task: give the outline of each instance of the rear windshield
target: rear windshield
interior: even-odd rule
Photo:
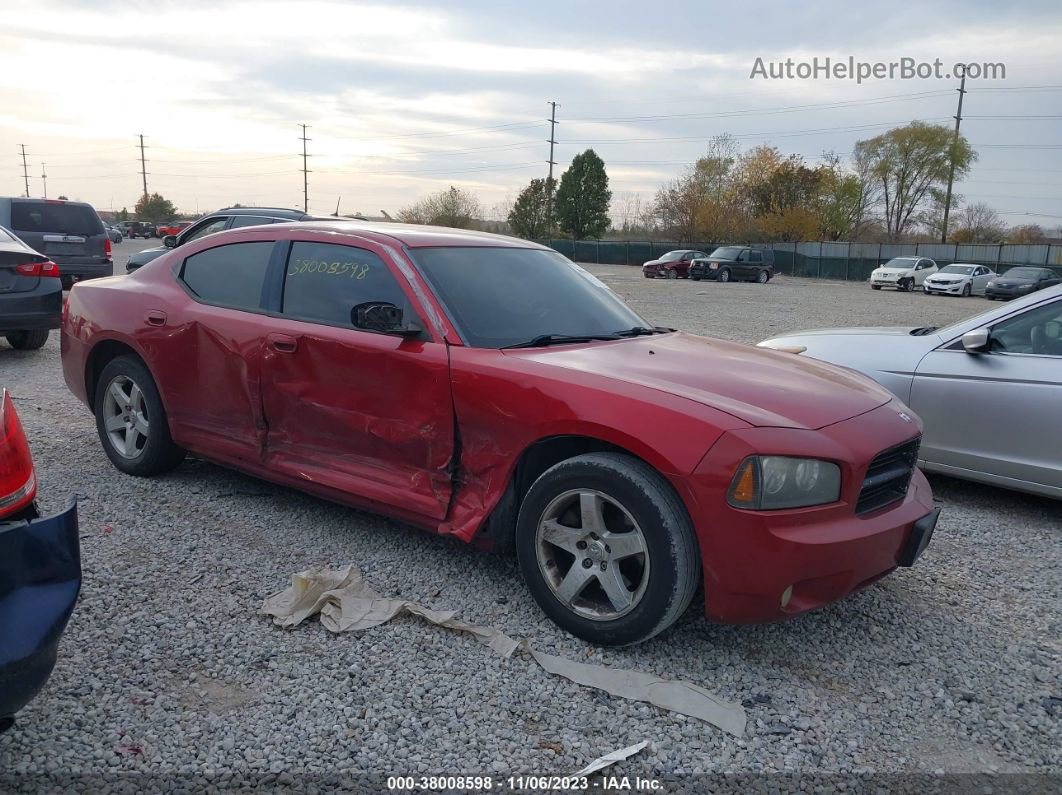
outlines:
[[[79,204],[56,204],[41,202],[13,201],[11,206],[12,228],[17,231],[79,235],[103,234],[103,224],[91,206]]]
[[[711,255],[711,259],[730,260],[736,260],[741,253],[743,249],[739,247],[721,247],[714,250]]]

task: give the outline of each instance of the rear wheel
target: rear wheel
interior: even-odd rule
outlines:
[[[105,452],[116,468],[128,474],[139,476],[150,476],[170,471],[182,461],[186,452],[174,443],[170,435],[167,418],[155,382],[143,362],[132,356],[119,356],[105,366],[98,380],[94,403],[98,432]]]
[[[46,330],[29,330],[14,332],[7,334],[6,338],[9,344],[16,350],[34,350],[39,349],[44,346],[48,339],[50,331]]]
[[[731,281],[731,271],[727,268],[723,268],[720,272],[718,276],[718,281],[723,282],[727,282]]]
[[[757,276],[757,282],[760,284],[765,284],[768,282],[769,276],[766,270],[760,270]]]
[[[597,453],[578,456],[554,465],[535,481],[521,505],[517,528],[517,550],[521,571],[536,602],[555,623],[575,635],[598,645],[624,645],[647,640],[670,626],[687,608],[699,584],[699,565],[696,540],[684,506],[666,481],[645,463],[622,453]]]

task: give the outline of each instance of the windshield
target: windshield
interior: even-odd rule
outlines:
[[[609,334],[647,324],[602,282],[557,252],[537,249],[474,247],[413,248],[410,253],[469,344],[482,348],[499,348],[526,342],[542,335],[564,335],[577,336]]]
[[[902,257],[898,257],[891,259],[882,266],[885,268],[892,268],[909,269],[913,268],[918,258]]]
[[[658,261],[667,262],[679,261],[686,252],[685,250],[676,250],[667,253],[660,257]]]
[[[1032,268],[1019,268],[1021,267],[1008,270],[1004,275],[1008,277],[1030,279],[1038,279],[1040,274],[1039,270]]]
[[[938,273],[945,274],[949,273],[958,274],[969,275],[973,273],[975,266],[961,265],[950,265],[941,269]]]
[[[740,247],[721,247],[714,250],[710,256],[712,259],[731,260],[736,260],[740,254],[742,250]]]

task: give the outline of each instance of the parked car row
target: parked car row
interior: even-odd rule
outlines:
[[[970,263],[954,263],[941,268],[931,258],[915,256],[895,257],[873,271],[870,278],[870,287],[876,291],[886,287],[909,292],[921,286],[925,295],[956,295],[960,296],[983,295],[992,300],[1005,300],[1021,296],[1062,283],[1062,277],[1048,268],[1022,266],[1012,267],[1001,275],[986,266]]]
[[[698,250],[674,250],[657,259],[644,263],[642,271],[645,278],[688,278],[694,281],[705,279],[723,282],[738,281],[749,281],[766,284],[774,274],[774,250],[735,246],[717,247],[710,255]]]

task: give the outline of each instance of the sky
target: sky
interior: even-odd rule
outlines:
[[[550,101],[558,102],[555,156],[558,176],[574,155],[591,146],[605,161],[614,195],[613,215],[619,218],[635,197],[645,200],[703,153],[712,136],[729,132],[746,148],[766,143],[816,164],[826,150],[847,158],[856,142],[917,119],[953,125],[959,79],[949,73],[954,62],[1004,63],[1005,77],[968,79],[961,126],[980,158],[957,190],[967,202],[989,202],[1011,223],[1062,226],[1062,7],[1056,2],[893,2],[880,7],[840,0],[734,2],[583,2],[572,0],[363,3],[334,0],[227,0],[164,2],[145,0],[3,0],[0,58],[0,196],[25,193],[21,148],[25,144],[31,195],[46,195],[83,199],[102,210],[132,208],[142,191],[139,136],[144,135],[148,189],[170,198],[183,212],[205,212],[236,203],[301,208],[303,195],[301,123],[307,124],[310,212],[391,213],[429,193],[454,184],[478,195],[487,217],[497,216],[530,179],[547,175]],[[750,77],[757,58],[770,62],[850,59],[868,62],[942,61],[941,77],[854,80]]]

